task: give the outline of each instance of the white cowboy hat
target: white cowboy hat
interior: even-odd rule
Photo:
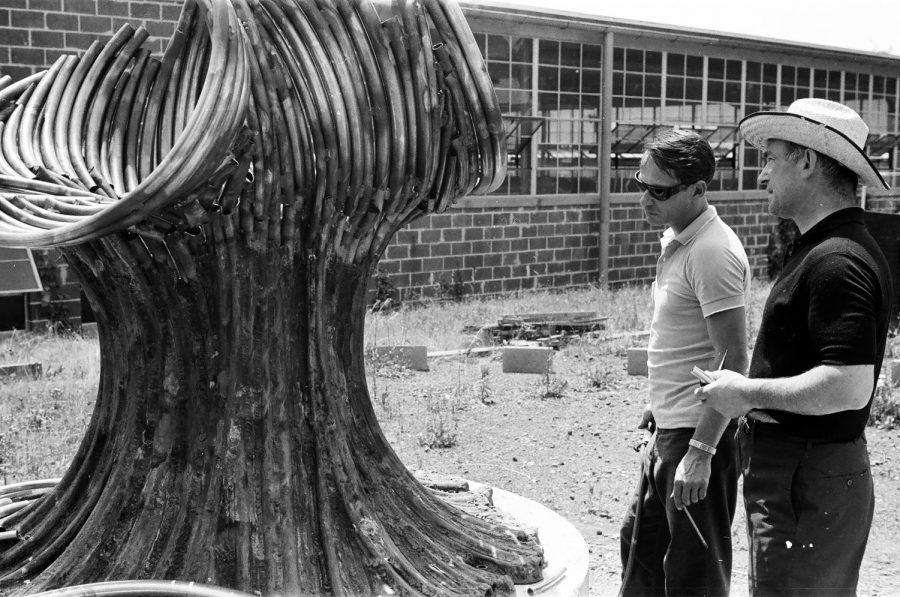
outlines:
[[[793,102],[786,112],[762,111],[751,114],[740,121],[740,131],[745,139],[757,148],[764,150],[768,139],[778,139],[791,142],[814,150],[834,159],[858,175],[863,185],[890,189],[863,149],[866,143],[869,129],[857,112],[842,104],[819,98],[805,98]]]

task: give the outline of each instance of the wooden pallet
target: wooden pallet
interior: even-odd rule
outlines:
[[[488,333],[493,343],[507,343],[513,340],[522,340],[535,341],[547,346],[558,347],[565,344],[566,337],[605,329],[605,322],[609,317],[601,317],[595,312],[554,312],[550,313],[522,313],[502,316],[496,324],[487,324],[483,326],[467,326],[463,331],[469,333]]]

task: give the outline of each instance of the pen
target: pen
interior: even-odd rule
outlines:
[[[727,356],[727,348],[724,352],[723,350],[722,358],[717,370],[722,370]]]
[[[705,549],[709,549],[708,545],[703,536],[701,532],[695,522],[686,505],[685,504],[683,510],[694,529],[698,537],[702,543]]]

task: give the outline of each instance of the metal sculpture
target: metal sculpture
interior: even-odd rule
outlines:
[[[148,33],[125,26],[106,45],[97,43],[80,57],[62,56],[50,69],[16,83],[0,77],[0,246],[57,247],[80,279],[97,316],[102,364],[98,399],[88,431],[69,470],[51,493],[1,519],[0,526],[19,530],[22,540],[0,551],[0,593],[17,594],[108,579],[180,579],[269,594],[302,595],[408,594],[413,595],[512,594],[514,582],[539,581],[543,555],[533,536],[471,516],[444,503],[415,480],[392,451],[375,418],[365,381],[362,336],[367,281],[393,233],[416,217],[444,210],[460,196],[489,192],[503,179],[506,159],[500,112],[478,48],[457,5],[441,0],[401,0],[377,8],[362,0],[188,0],[162,61],[141,47]]]

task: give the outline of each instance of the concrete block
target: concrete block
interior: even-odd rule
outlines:
[[[375,347],[375,357],[382,362],[389,362],[397,364],[416,371],[428,371],[429,369],[427,362],[427,350],[426,346],[416,345],[407,345],[403,346],[379,346]]]
[[[4,366],[0,366],[0,378],[7,377],[21,377],[40,378],[42,375],[42,367],[41,363],[21,363],[19,364],[12,364]]]
[[[647,359],[648,359],[647,348],[639,347],[627,348],[627,371],[628,375],[637,376],[647,376],[648,372]]]
[[[539,346],[511,346],[504,348],[502,356],[502,368],[504,373],[526,373],[545,374],[549,373],[554,352],[552,348]]]

